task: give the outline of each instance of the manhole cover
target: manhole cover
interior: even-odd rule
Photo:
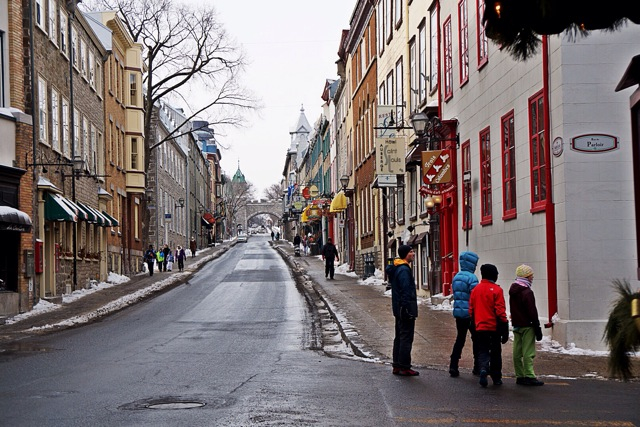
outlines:
[[[146,407],[149,409],[160,409],[165,410],[186,409],[190,409],[197,408],[205,406],[205,403],[199,402],[167,402],[165,403],[159,403],[151,404]]]

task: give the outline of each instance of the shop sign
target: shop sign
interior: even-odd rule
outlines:
[[[452,179],[451,166],[451,157],[450,150],[446,149],[442,150],[422,151],[422,164],[424,173],[423,178],[424,184],[428,185],[449,183]]]
[[[406,154],[405,141],[405,137],[388,137],[386,138],[376,138],[376,143],[378,147],[378,153],[376,169],[378,174],[390,175],[393,174],[405,174],[405,160]]]

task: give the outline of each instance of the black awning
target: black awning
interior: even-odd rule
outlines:
[[[24,212],[8,206],[0,206],[0,231],[7,231],[30,232],[32,227],[32,223],[30,217]]]

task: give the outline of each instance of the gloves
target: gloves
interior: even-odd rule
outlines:
[[[404,307],[401,310],[401,319],[404,320],[414,320],[417,318],[414,316],[410,313],[408,308]]]
[[[506,344],[508,342],[509,338],[509,331],[508,322],[504,322],[498,321],[497,327],[497,331],[499,332],[502,344]]]
[[[543,336],[542,330],[540,326],[535,326],[537,327],[534,327],[536,341],[541,341]]]

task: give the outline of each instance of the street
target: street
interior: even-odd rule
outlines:
[[[526,425],[531,426],[565,425],[576,426],[640,426],[640,411],[637,406],[640,383],[549,378],[543,388],[522,388],[510,381],[499,387],[479,388],[476,377],[466,374],[454,380],[441,370],[422,368],[419,378],[394,377],[387,363],[328,356],[320,349],[322,332],[316,329],[317,308],[297,285],[281,256],[269,245],[267,236],[252,236],[247,243],[237,244],[223,256],[207,264],[188,283],[90,325],[20,342],[22,353],[0,354],[0,426],[310,426]]]

